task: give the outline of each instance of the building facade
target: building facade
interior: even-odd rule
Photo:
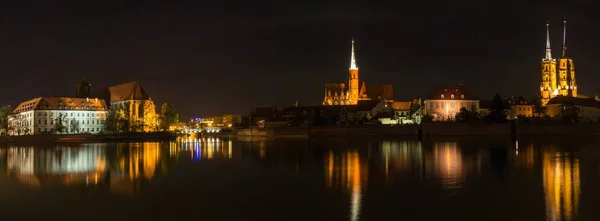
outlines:
[[[562,54],[558,61],[552,57],[551,53],[549,31],[549,24],[546,24],[547,30],[545,56],[541,61],[542,75],[540,88],[541,96],[541,105],[544,106],[549,102],[549,100],[559,95],[565,96],[578,97],[578,91],[575,74],[575,67],[573,59],[567,55],[566,27],[566,19],[564,23],[563,37]]]
[[[143,87],[137,82],[129,82],[97,90],[92,93],[93,96],[103,99],[109,106],[109,110],[117,115],[121,111],[129,124],[127,130],[129,131],[144,132],[157,131],[159,124],[159,120],[155,105],[153,101]]]
[[[10,115],[8,120],[9,126],[8,134],[12,136],[24,135],[47,134],[79,134],[86,133],[95,134],[103,132],[107,113],[107,108],[106,104],[103,100],[94,98],[45,97],[41,97],[23,102],[14,110],[12,115]]]
[[[505,105],[507,109],[507,118],[511,120],[517,119],[520,116],[529,117],[533,117],[534,107],[535,106],[528,101],[528,100],[521,96],[513,96],[506,99],[505,100]]]
[[[562,115],[566,108],[573,108],[577,111],[578,117],[581,122],[599,122],[600,118],[600,103],[597,99],[591,98],[580,98],[576,97],[566,96],[559,95],[551,99],[546,106],[546,112],[548,116],[553,117],[559,117]]]
[[[479,101],[468,91],[464,85],[461,84],[457,85],[441,86],[437,85],[433,92],[424,102],[424,113],[432,116],[434,121],[446,121],[455,119],[455,115],[459,112],[461,108],[465,108],[470,111],[479,112]]]
[[[388,84],[367,84],[363,81],[360,85],[359,70],[356,61],[354,40],[352,40],[351,50],[350,65],[348,76],[348,83],[331,83],[325,84],[325,90],[324,99],[321,105],[357,105],[359,100],[366,100],[382,99],[392,103],[394,94],[392,85]]]

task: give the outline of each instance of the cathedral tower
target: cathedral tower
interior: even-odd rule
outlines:
[[[76,93],[75,97],[80,98],[88,98],[90,97],[91,89],[91,84],[85,81],[86,80],[81,80],[79,84],[76,85]]]
[[[557,88],[556,69],[556,60],[552,58],[551,52],[549,32],[549,23],[546,24],[547,30],[547,37],[546,42],[545,57],[541,60],[542,75],[540,88],[541,94],[541,103],[544,107],[548,102],[554,95]]]
[[[577,97],[577,86],[575,78],[575,69],[573,60],[567,54],[566,28],[566,20],[564,21],[563,40],[563,48],[562,55],[558,62],[559,64],[558,68],[559,75],[558,94],[565,96]]]
[[[349,87],[349,102],[351,105],[355,105],[358,103],[359,91],[359,73],[358,68],[356,64],[355,53],[354,39],[352,39],[351,54],[351,63],[350,63],[348,83]]]

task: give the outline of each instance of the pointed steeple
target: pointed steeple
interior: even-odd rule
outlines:
[[[547,32],[546,47],[545,60],[550,60],[552,59],[550,43],[549,30],[549,23],[547,22],[546,24],[547,28]]]
[[[563,45],[562,58],[567,57],[567,50],[566,33],[566,17],[564,20],[563,40]]]
[[[352,38],[351,55],[351,59],[350,70],[358,70],[358,68],[356,64],[355,53],[354,38]]]

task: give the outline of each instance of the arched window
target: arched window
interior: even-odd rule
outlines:
[[[444,98],[444,94],[441,94],[441,98],[443,99]]]
[[[451,94],[451,98],[454,99],[454,94]]]
[[[462,94],[461,97],[461,99],[464,99],[464,94]]]

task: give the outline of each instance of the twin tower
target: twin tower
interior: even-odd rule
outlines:
[[[562,54],[558,60],[552,57],[550,44],[549,25],[548,23],[546,24],[547,32],[545,55],[541,62],[542,76],[540,88],[541,94],[541,105],[545,106],[551,98],[559,95],[566,96],[577,97],[577,86],[575,78],[575,68],[573,59],[568,56],[567,52],[566,29],[566,19],[564,22]],[[558,76],[557,73],[557,68],[558,70]]]

